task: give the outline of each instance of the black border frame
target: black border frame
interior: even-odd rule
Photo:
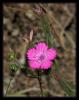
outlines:
[[[45,0],[36,1],[38,0],[35,1],[35,0],[30,1],[32,0],[26,1],[28,0],[24,1],[26,0],[16,0],[18,1],[14,0],[9,0],[11,1],[7,0],[5,0],[1,3],[0,4],[1,9],[0,7],[1,13],[0,18],[1,16],[0,20],[1,18],[1,24],[0,22],[1,28],[0,27],[1,31],[0,29],[1,33],[0,36],[1,34],[0,39],[1,46],[2,48],[0,49],[1,51],[1,57],[2,55],[1,59],[1,63],[2,65],[0,69],[1,69],[0,72],[1,70],[0,74],[1,73],[0,77],[1,75],[0,80],[1,78],[1,86],[0,84],[1,88],[0,91],[1,89],[1,94],[0,92],[1,96],[0,97],[7,98],[13,98],[11,97],[4,97],[3,95],[3,4],[6,3],[16,3],[14,2],[18,3],[76,3],[76,31],[78,34],[78,20],[79,16],[78,11],[78,3],[74,0],[69,0],[71,1],[67,0],[62,0],[59,2],[60,1],[57,2],[57,0],[51,1],[53,0],[47,0],[49,1]],[[48,98],[46,99],[53,98],[51,99],[56,98],[64,98],[62,99],[67,98],[76,98],[78,95],[78,90],[77,92],[78,88],[78,66],[77,68],[78,62],[78,56],[77,56],[78,50],[77,52],[78,48],[76,46],[76,59],[77,57],[76,61],[76,97],[40,97],[42,98],[46,98],[44,99]],[[76,45],[78,42],[78,36],[76,36]],[[36,98],[37,100],[37,98],[41,99],[38,97],[31,97],[35,99]],[[25,98],[29,98],[27,97],[22,97]],[[12,97],[15,98],[17,97]],[[22,98],[21,96],[20,98]]]

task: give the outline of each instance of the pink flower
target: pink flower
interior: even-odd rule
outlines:
[[[53,63],[52,64],[52,60],[54,60],[56,58],[57,54],[56,50],[53,48],[49,48],[48,50],[48,46],[43,42],[38,43],[35,47],[36,48],[33,48],[29,49],[27,53],[28,61],[30,68],[35,69],[47,69],[51,67]]]

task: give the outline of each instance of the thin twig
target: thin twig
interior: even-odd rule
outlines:
[[[46,12],[48,16],[49,17],[51,17],[49,19],[51,23],[51,18],[53,20],[62,31],[61,31],[59,35],[55,28],[54,24],[52,24],[52,27],[55,33],[54,35],[57,37],[58,41],[63,48],[65,49],[64,40],[63,34],[65,33],[65,35],[67,35],[67,31],[66,33],[65,29],[69,24],[73,18],[75,14],[70,14],[70,16],[68,20],[66,22],[64,26],[64,27],[58,22],[54,16],[51,16],[51,15],[45,7],[41,4],[40,3],[40,7],[42,7]],[[71,40],[68,41],[74,46],[75,49],[75,43]],[[68,9],[66,9],[66,10],[69,14]],[[53,13],[53,12],[52,11],[52,13]],[[67,38],[68,38],[68,37],[67,36]],[[63,41],[63,42],[62,43],[62,41]]]
[[[69,17],[69,18],[65,23],[64,27],[61,32],[61,35],[63,35],[63,34],[68,32],[65,32],[65,29],[70,23],[74,17],[74,13],[73,15]]]
[[[64,7],[64,9],[69,16],[73,16],[73,15],[69,10],[66,4]]]
[[[17,96],[22,95],[28,92],[35,91],[40,91],[40,89],[35,87],[32,88],[21,90],[20,91],[13,94],[7,94],[10,96]]]
[[[20,91],[13,94],[8,94],[8,96],[26,96],[24,94],[32,91],[36,91],[36,92],[40,91],[40,89],[35,87],[27,89],[23,90],[20,90]],[[52,96],[53,94],[53,92],[51,90],[45,89],[44,88],[44,92],[49,92]]]

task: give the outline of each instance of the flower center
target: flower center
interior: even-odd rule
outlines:
[[[43,61],[45,57],[43,56],[45,55],[41,55],[39,58],[39,60]]]

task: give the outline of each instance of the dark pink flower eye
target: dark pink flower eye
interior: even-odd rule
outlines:
[[[40,61],[44,60],[45,56],[44,58],[44,55],[41,55],[39,58],[39,60],[42,60]]]
[[[28,61],[30,68],[35,69],[47,69],[51,67],[53,63],[52,62],[51,60],[54,60],[56,58],[57,54],[56,50],[53,48],[47,48],[49,47],[45,44],[47,43],[41,42],[39,43],[34,47],[36,48],[33,48],[29,49],[27,53]]]

